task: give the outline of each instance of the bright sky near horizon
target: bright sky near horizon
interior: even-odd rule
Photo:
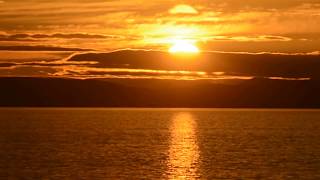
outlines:
[[[163,0],[154,1],[140,0],[135,1],[129,0],[118,1],[114,0],[52,0],[2,0],[0,4],[0,45],[5,46],[29,45],[44,46],[71,47],[104,50],[112,50],[126,48],[153,49],[159,50],[166,49],[171,46],[178,40],[194,41],[202,50],[236,52],[310,52],[317,51],[320,44],[320,0],[213,0],[187,0],[183,1]]]

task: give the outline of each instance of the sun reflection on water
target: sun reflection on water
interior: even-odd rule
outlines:
[[[177,114],[173,117],[170,129],[171,139],[169,151],[169,156],[167,164],[168,168],[168,179],[195,179],[199,178],[198,169],[199,163],[199,149],[197,143],[196,127],[196,123],[194,118],[191,113],[182,112]]]

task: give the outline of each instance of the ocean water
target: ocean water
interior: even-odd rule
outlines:
[[[36,108],[1,108],[0,113],[0,179],[320,179],[320,111],[314,110],[280,110],[220,109],[134,109]]]

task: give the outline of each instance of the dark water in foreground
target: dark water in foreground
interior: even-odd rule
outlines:
[[[249,179],[320,179],[320,111],[272,110],[236,110],[214,109],[52,109],[0,109],[0,179],[145,179]]]

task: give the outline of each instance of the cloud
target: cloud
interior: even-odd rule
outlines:
[[[228,37],[218,36],[199,43],[203,50],[209,50],[214,49],[215,51],[236,52],[248,52],[257,53],[261,52],[280,53],[293,53],[291,54],[300,53],[307,53],[319,51],[320,40],[296,39],[293,37],[289,37],[278,39],[271,39],[250,37],[249,38],[245,37],[239,39],[236,37],[237,40],[234,40],[234,37]]]
[[[36,39],[51,38],[72,39],[112,39],[123,38],[122,36],[110,35],[92,34],[84,34],[80,33],[68,34],[56,33],[54,34],[15,34],[7,36],[8,38],[17,39],[32,38]]]
[[[295,81],[302,81],[311,80],[311,78],[293,78],[279,77],[266,77],[267,79],[276,80],[280,80]]]
[[[259,53],[233,53],[211,52],[204,53],[191,57],[180,57],[165,52],[155,51],[123,50],[125,51],[85,53],[75,53],[67,58],[56,60],[45,61],[37,60],[38,61],[6,62],[0,63],[0,74],[22,75],[27,76],[31,73],[33,77],[40,71],[39,75],[44,76],[82,78],[80,79],[93,78],[135,78],[158,79],[173,79],[196,80],[243,79],[241,80],[256,78],[265,78],[287,80],[300,80],[319,79],[320,75],[318,68],[320,65],[319,58],[319,54],[315,53],[309,54],[281,54]]]
[[[0,68],[8,68],[12,67],[16,65],[15,63],[0,63]]]
[[[11,51],[91,51],[91,49],[72,48],[64,47],[45,46],[44,46],[0,46],[0,51],[6,50]]]
[[[126,37],[114,35],[90,34],[77,33],[71,34],[64,34],[60,33],[50,34],[27,34],[23,33],[25,34],[13,34],[9,35],[5,34],[0,34],[0,41],[34,41],[44,39],[53,39],[51,38],[60,39],[123,39]]]
[[[260,77],[309,78],[310,77],[319,78],[320,74],[317,67],[320,67],[319,55],[313,54],[272,54],[266,53],[262,54],[248,53],[223,53],[213,52],[203,53],[194,57],[178,57],[164,52],[144,51],[131,51],[119,51],[108,53],[90,53],[76,54],[70,57],[67,61],[92,61],[97,63],[90,66],[96,68],[109,68],[142,69],[174,71],[187,71],[204,72],[207,74],[215,72],[224,72],[222,75],[251,76]]]
[[[25,47],[21,49],[26,49],[26,44],[33,47],[37,46],[38,47],[44,47],[38,49],[48,49],[48,47],[59,47],[55,50],[59,50],[60,46],[62,48],[69,49],[73,51],[75,50],[80,51],[84,50],[88,51],[94,49],[100,49],[113,48],[117,48],[117,47],[121,48],[121,44],[125,44],[129,45],[131,43],[128,41],[138,41],[142,39],[142,37],[136,36],[125,36],[117,35],[97,34],[77,33],[67,34],[61,33],[47,34],[43,34],[37,33],[33,34],[29,33],[20,33],[14,34],[2,33],[0,36],[0,46],[7,47]]]
[[[278,42],[281,41],[291,41],[292,39],[293,38],[283,36],[269,35],[249,36],[224,36],[216,35],[218,36],[206,37],[205,40],[208,41],[230,41],[247,42],[269,42],[274,41]]]

